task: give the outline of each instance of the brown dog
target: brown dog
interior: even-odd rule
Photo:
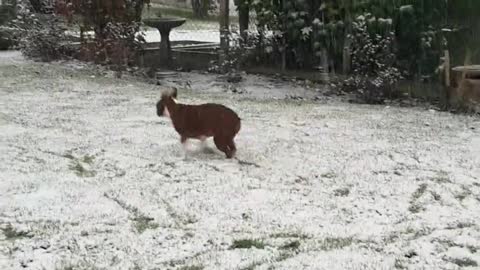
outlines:
[[[199,139],[204,143],[208,137],[213,137],[215,145],[220,151],[224,152],[227,158],[233,158],[236,152],[236,147],[234,142],[234,138],[241,128],[241,120],[234,111],[222,105],[218,104],[210,103],[198,105],[191,105],[181,104],[176,102],[177,93],[177,89],[173,87],[173,92],[169,94],[162,94],[161,98],[156,105],[157,109],[157,115],[160,117],[165,116],[170,118],[176,131],[181,137],[181,143],[185,146],[187,139]]]

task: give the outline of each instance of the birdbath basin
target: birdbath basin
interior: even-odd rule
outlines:
[[[161,17],[163,18],[151,18],[143,20],[144,23],[149,26],[158,29],[161,35],[160,50],[161,64],[166,63],[168,67],[171,67],[172,61],[172,56],[169,35],[172,29],[179,26],[183,25],[187,20],[183,18],[167,18]]]
[[[182,18],[169,18],[164,17],[160,18],[151,18],[143,20],[146,25],[156,28],[160,31],[165,32],[169,31],[174,28],[183,25],[186,21],[186,19]]]

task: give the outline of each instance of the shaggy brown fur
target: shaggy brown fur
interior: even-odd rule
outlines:
[[[213,137],[215,145],[220,151],[224,152],[227,158],[231,158],[235,156],[236,150],[234,139],[241,127],[241,120],[234,111],[222,105],[218,104],[210,103],[198,105],[189,105],[176,103],[175,99],[177,96],[177,90],[173,87],[173,93],[169,94],[163,94],[161,98],[156,105],[157,109],[157,114],[159,117],[166,116],[171,118],[174,128],[181,137],[181,143],[185,144],[188,139],[198,139],[204,142],[209,137]]]

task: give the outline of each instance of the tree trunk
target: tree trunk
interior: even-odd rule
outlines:
[[[224,53],[228,54],[229,41],[228,37],[229,33],[229,0],[221,0],[220,3],[220,16],[219,20],[220,28],[220,46]]]
[[[211,1],[207,0],[192,0],[191,3],[192,3],[192,7],[193,13],[196,18],[205,18],[208,16],[209,2]]]
[[[249,26],[249,7],[246,5],[242,5],[238,8],[239,16],[239,21],[240,33],[242,37],[244,43],[248,42],[247,41],[247,37],[248,37],[247,33]]]

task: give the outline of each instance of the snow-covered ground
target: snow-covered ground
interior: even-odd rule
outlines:
[[[297,94],[304,90],[295,84],[251,76],[239,86],[248,92],[236,95],[222,90],[229,87],[211,75],[181,74],[162,83],[179,86],[179,101],[188,103],[219,102],[232,107],[243,119],[242,128],[236,140],[239,160],[228,160],[209,143],[210,150],[199,150],[197,142],[191,141],[190,159],[184,159],[179,139],[169,121],[155,116],[155,104],[163,87],[128,79],[115,79],[109,74],[102,75],[88,67],[72,63],[56,64],[30,63],[11,52],[0,55],[0,269],[363,269],[477,269],[480,262],[480,118],[412,108],[354,105],[333,99],[314,102],[271,99],[270,95],[282,96],[286,89]]]

